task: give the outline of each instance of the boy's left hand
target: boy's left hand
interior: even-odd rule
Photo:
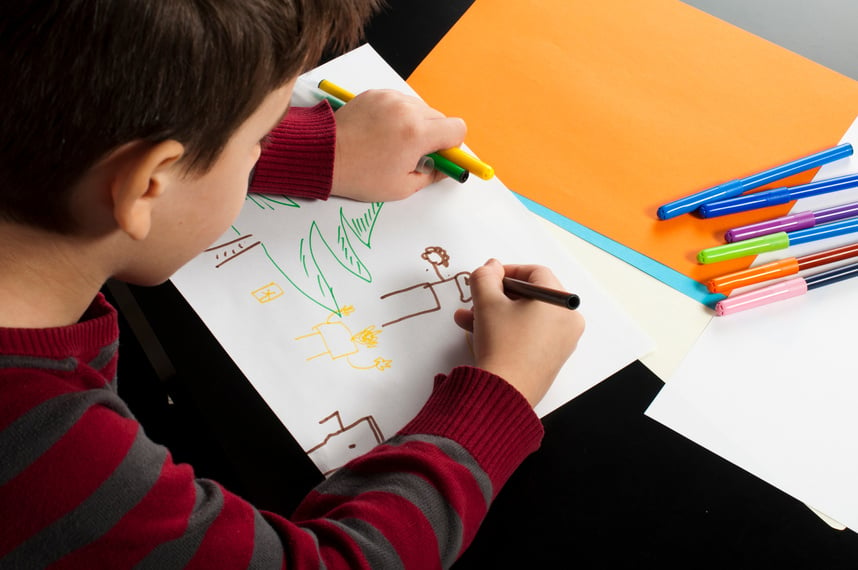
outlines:
[[[335,113],[337,133],[333,177],[332,194],[362,201],[392,201],[402,199],[445,176],[439,172],[422,173],[414,171],[421,157],[434,151],[460,146],[464,140],[466,128],[463,119],[447,117],[418,99],[392,90],[370,90],[358,95]]]

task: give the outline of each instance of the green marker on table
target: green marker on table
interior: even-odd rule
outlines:
[[[791,244],[786,232],[776,233],[730,243],[701,250],[697,257],[699,263],[706,264],[733,259],[786,248]]]
[[[791,246],[858,232],[858,218],[850,218],[790,232],[779,232],[705,249],[699,252],[697,258],[699,263],[706,264],[787,248]]]

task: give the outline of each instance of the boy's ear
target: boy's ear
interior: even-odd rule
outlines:
[[[135,240],[146,239],[152,224],[152,211],[154,202],[167,188],[170,178],[177,175],[175,169],[171,168],[183,155],[184,147],[178,141],[168,140],[152,146],[129,148],[121,160],[122,164],[114,172],[110,186],[113,210],[113,214],[119,228]]]

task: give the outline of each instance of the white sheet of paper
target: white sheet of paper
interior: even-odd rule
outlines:
[[[854,492],[858,474],[858,386],[851,357],[855,347],[854,323],[858,322],[858,283],[848,280],[811,291],[799,297],[712,320],[677,371],[647,410],[647,415],[849,527],[858,529],[858,493]],[[766,254],[756,260],[756,264],[787,257],[799,256],[858,242],[858,235],[852,234]],[[858,201],[858,188],[800,200],[791,211],[808,211]],[[822,179],[858,172],[858,160],[854,156],[822,167],[815,178]],[[858,121],[854,122],[841,142],[850,142],[858,149]],[[828,269],[828,265],[802,273],[814,273]]]
[[[328,472],[391,436],[416,414],[430,394],[435,374],[448,372],[453,366],[473,363],[467,335],[451,320],[454,309],[470,305],[463,275],[493,256],[506,263],[537,263],[552,267],[567,289],[579,295],[587,326],[579,346],[536,411],[543,416],[651,350],[653,344],[499,180],[484,181],[472,176],[463,186],[449,179],[400,202],[369,204],[333,198],[325,202],[250,195],[238,219],[224,236],[175,275],[172,280],[270,407],[323,472]],[[368,44],[309,73],[314,77],[325,77],[356,93],[369,88],[392,88],[414,94]],[[450,258],[447,267],[438,263],[444,253]]]

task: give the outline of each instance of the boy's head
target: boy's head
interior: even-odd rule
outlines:
[[[190,175],[207,172],[237,128],[254,113],[266,97],[316,61],[325,49],[340,49],[357,41],[363,23],[380,0],[30,0],[6,3],[0,10],[0,73],[9,86],[1,94],[3,119],[0,123],[0,221],[13,221],[65,234],[77,230],[69,212],[69,192],[93,166],[116,149],[130,142],[155,145],[172,139],[182,145],[180,162]]]

